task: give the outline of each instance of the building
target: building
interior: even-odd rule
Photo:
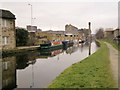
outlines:
[[[0,90],[2,90],[2,55],[0,58]]]
[[[46,31],[42,31],[40,32],[36,32],[35,35],[37,39],[35,44],[38,45],[44,43],[45,43],[50,40],[51,40],[52,36],[53,35],[48,34]]]
[[[33,26],[29,25],[27,27],[28,32],[37,32],[37,26]]]
[[[69,40],[73,40],[78,41],[79,40],[81,36],[80,37],[79,29],[76,27],[70,24],[68,25],[69,24],[65,25],[65,33],[66,31],[65,37]]]
[[[84,29],[80,29],[78,30],[79,36],[79,40],[85,41],[85,37],[86,39],[85,34],[86,36]]]
[[[65,29],[66,33],[77,34],[78,34],[78,28],[70,24],[68,25],[69,24],[65,25]]]
[[[119,29],[107,28],[104,33],[105,38],[114,38],[120,34],[120,30]]]
[[[36,36],[36,32],[29,32],[28,38],[29,38],[27,42],[28,47],[29,46],[33,46],[37,44],[35,44],[37,40]]]
[[[64,30],[52,31],[54,30],[41,31],[43,30],[38,30],[36,26],[36,30],[33,31],[35,32],[29,32],[29,38],[28,45],[39,45],[40,44],[49,42],[54,41],[59,41],[70,40],[74,41],[83,40],[84,35],[83,30],[81,33],[81,30],[80,32],[78,28],[70,24],[71,25],[66,25],[65,28],[65,32]],[[31,29],[28,25],[27,27],[28,31]]]
[[[15,26],[15,19],[16,19],[14,14],[7,10],[4,10],[0,9],[0,23],[1,21],[0,26],[1,27],[0,30],[1,28],[0,33],[0,38],[1,36],[0,41],[0,45],[1,49],[6,50],[10,50],[15,48],[16,46],[16,38],[15,33],[16,35]]]
[[[41,32],[43,30],[41,29],[37,29],[37,32]]]
[[[65,36],[64,38],[65,34],[65,31],[61,30],[57,31],[48,30],[50,31],[47,31],[47,33],[53,35],[51,36],[55,36],[50,39],[54,41],[56,40],[57,41],[61,41],[65,40]]]

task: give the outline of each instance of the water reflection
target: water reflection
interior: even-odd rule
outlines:
[[[75,52],[76,50],[77,52],[78,46],[79,45],[74,45],[71,47],[67,48],[66,53],[67,54],[71,54]]]
[[[16,57],[12,56],[14,57],[8,57],[2,58],[2,67],[1,65],[2,71],[2,84],[1,82],[2,86],[1,84],[2,88],[3,89],[10,88],[11,89],[16,88]]]
[[[75,63],[83,59],[88,56],[88,44],[86,43],[82,44],[79,44],[75,45],[72,47],[67,48],[67,50],[63,50],[61,49],[48,52],[42,52],[38,51],[34,52],[24,53],[17,55],[6,57],[3,58],[1,64],[0,62],[0,66],[2,74],[0,77],[2,77],[2,83],[0,83],[2,88],[2,89],[11,88],[11,89],[16,88],[42,88],[47,87],[48,84],[65,69],[74,63]],[[95,43],[93,43],[91,44],[92,48],[92,53],[96,51],[98,47],[97,47]]]
[[[58,49],[60,50],[48,51],[40,52],[40,56],[45,56],[52,57],[57,55],[63,52],[63,50],[62,49]]]
[[[33,64],[35,64],[36,60],[36,57],[37,55],[33,53],[28,53],[30,54],[17,55],[16,54],[16,58],[17,62],[16,60],[17,64],[17,69],[25,69],[28,65]]]

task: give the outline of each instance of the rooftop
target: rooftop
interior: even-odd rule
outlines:
[[[11,19],[16,19],[14,14],[7,10],[0,9],[0,18]]]
[[[112,32],[120,29],[115,29],[109,28],[111,29],[106,29],[105,32]]]

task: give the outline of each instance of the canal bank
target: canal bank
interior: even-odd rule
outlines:
[[[25,46],[17,47],[13,49],[9,50],[3,50],[2,53],[3,56],[7,56],[16,54],[23,53],[30,51],[37,51],[35,50],[42,51],[51,51],[59,49],[66,49],[72,46],[73,46],[74,43],[69,41],[59,42],[58,41],[54,42],[45,44],[41,44],[38,46]],[[67,43],[64,43],[65,42]]]
[[[48,87],[49,88],[117,88],[117,87],[113,78],[112,72],[110,66],[109,54],[109,50],[105,43],[101,42],[100,43],[100,47],[97,52],[96,52],[92,55],[79,62],[74,64],[65,70],[54,80],[52,82]]]
[[[34,51],[38,50],[40,46],[24,46],[20,47],[16,47],[15,49],[10,50],[6,50],[2,51],[2,55],[5,56],[7,56],[21,53],[30,51]]]

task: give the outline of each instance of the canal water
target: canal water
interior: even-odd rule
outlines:
[[[17,88],[46,88],[52,81],[53,80],[63,71],[68,67],[75,63],[80,61],[89,56],[89,47],[87,43],[85,44],[78,44],[68,48],[67,50],[62,50],[62,49],[51,51],[53,52],[41,52],[37,51],[33,52],[24,53],[17,55],[6,57],[5,56],[2,60],[2,85],[0,86],[14,89]],[[92,41],[91,46],[91,53],[94,53],[98,48],[94,41],[93,43]]]

